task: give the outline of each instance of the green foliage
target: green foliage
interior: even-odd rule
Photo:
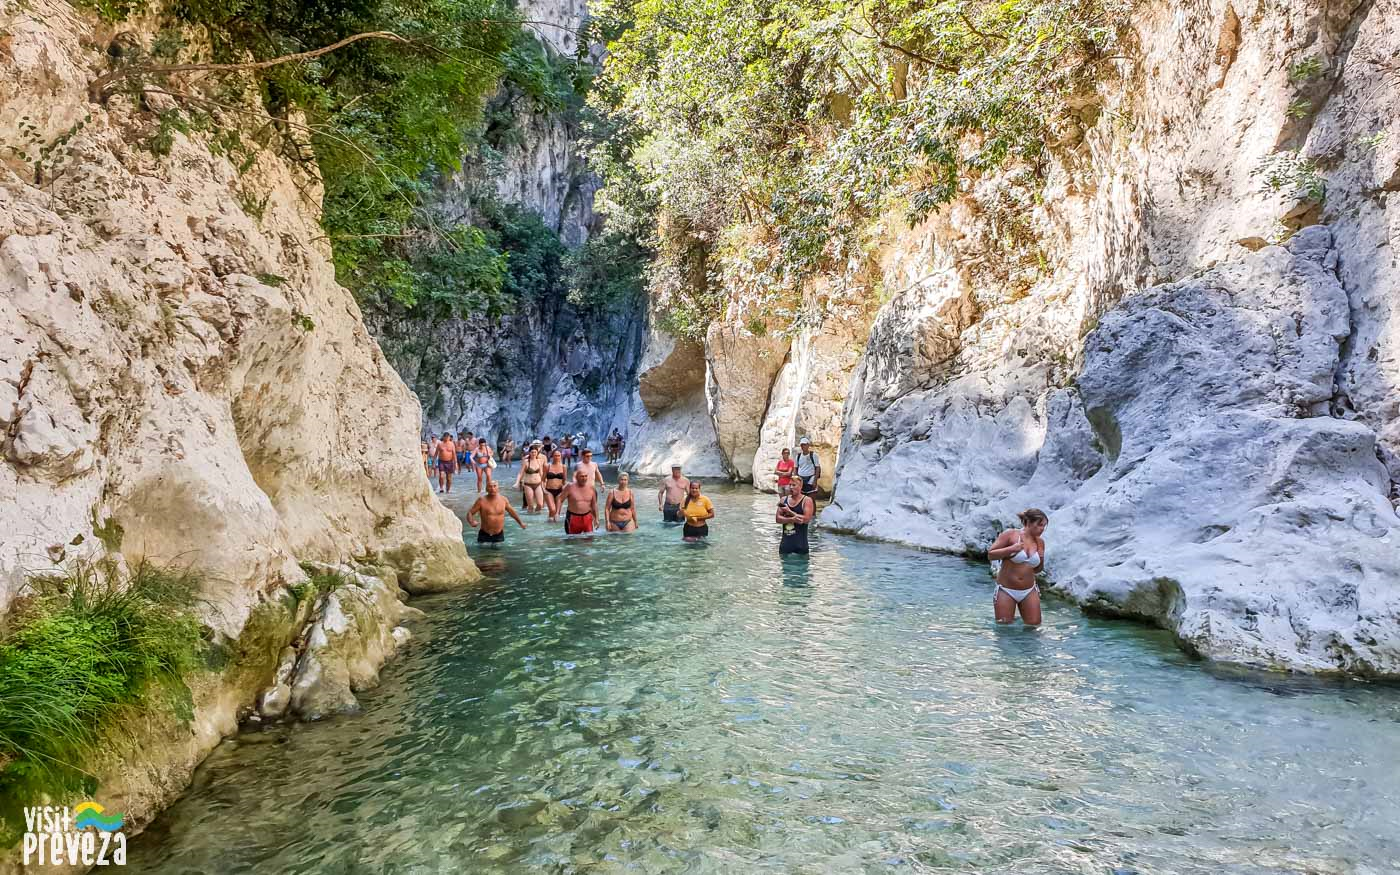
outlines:
[[[1096,119],[1094,84],[1113,70],[1104,65],[1120,44],[1119,25],[1132,0],[1004,0],[972,3],[934,0],[606,0],[596,7],[596,35],[609,39],[605,72],[594,82],[590,102],[604,120],[598,126],[611,142],[600,141],[592,158],[605,179],[604,204],[625,214],[650,210],[658,260],[652,279],[663,309],[676,309],[672,321],[694,334],[719,310],[695,285],[721,284],[746,300],[762,299],[770,312],[799,313],[802,284],[815,273],[858,262],[866,255],[863,235],[874,217],[903,207],[913,222],[949,201],[977,177],[1015,165],[1039,175],[1047,152],[1067,131]],[[695,244],[708,250],[697,271]]]
[[[345,585],[347,581],[342,574],[332,571],[320,570],[313,566],[303,565],[303,570],[309,575],[306,580],[291,586],[292,593],[299,602],[314,601],[321,596]]]
[[[0,817],[12,829],[22,821],[20,808],[47,795],[59,800],[95,790],[93,777],[83,767],[110,737],[116,717],[126,709],[150,706],[157,695],[184,721],[192,716],[191,695],[183,677],[197,666],[202,645],[199,626],[191,611],[200,580],[189,571],[173,571],[142,563],[124,575],[110,564],[76,566],[64,576],[31,579],[30,592],[16,609],[17,627],[0,642],[0,801]]]
[[[1288,196],[1320,204],[1325,199],[1325,183],[1315,162],[1311,159],[1303,158],[1298,151],[1282,151],[1267,155],[1251,173],[1260,178],[1266,189]]]
[[[1312,102],[1302,97],[1291,102],[1286,111],[1286,115],[1290,118],[1298,119],[1305,118],[1312,113]]]
[[[616,311],[628,307],[642,306],[646,290],[646,268],[652,257],[652,252],[632,235],[608,229],[591,238],[581,247],[566,254],[564,267],[568,301],[577,308]]]
[[[79,0],[79,5],[92,9],[104,20],[110,22],[120,21],[131,16],[145,11],[148,5],[146,0]]]
[[[1289,80],[1296,84],[1306,83],[1318,77],[1323,71],[1322,60],[1314,55],[1294,63],[1289,69]]]

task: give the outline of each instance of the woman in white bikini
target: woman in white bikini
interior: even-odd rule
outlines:
[[[1022,528],[1003,531],[989,548],[987,554],[991,561],[1000,561],[994,598],[994,610],[996,622],[1006,624],[1013,622],[1019,608],[1024,625],[1037,626],[1042,622],[1039,589],[1035,581],[1036,573],[1044,569],[1045,543],[1042,536],[1049,519],[1043,511],[1032,508],[1018,514]]]

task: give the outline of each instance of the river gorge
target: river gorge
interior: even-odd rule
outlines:
[[[632,872],[1381,873],[1400,871],[1400,334],[1400,0],[1295,0],[1247,7],[1234,0],[431,0],[330,4],[177,0],[0,0],[0,875],[84,870],[25,863],[26,810],[89,802],[120,813],[138,872]],[[444,496],[423,464],[431,436],[472,431],[496,444],[575,434],[597,450],[615,428],[627,441],[616,467],[639,479],[640,532],[570,540],[536,514],[498,550],[478,548],[462,522],[476,491],[467,474]],[[1048,512],[1041,629],[993,624],[987,546],[1032,506]],[[805,437],[820,464],[811,559],[776,557],[775,465]],[[649,510],[656,481],[676,464],[703,480],[719,511],[708,547],[687,546]],[[495,471],[512,504],[518,462]]]

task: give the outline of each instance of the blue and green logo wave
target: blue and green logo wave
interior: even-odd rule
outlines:
[[[77,805],[73,811],[76,829],[81,830],[91,827],[104,832],[113,832],[121,829],[124,821],[124,814],[115,812],[110,814],[105,813],[104,807],[96,802],[89,801]]]

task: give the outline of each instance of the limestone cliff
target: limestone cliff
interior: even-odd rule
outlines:
[[[147,145],[159,128],[157,94],[141,102],[123,91],[104,104],[89,102],[88,83],[104,68],[109,44],[149,41],[155,24],[125,23],[122,33],[61,1],[37,0],[7,9],[0,26],[0,274],[0,530],[0,613],[20,591],[26,578],[84,557],[108,555],[195,567],[205,582],[203,620],[216,640],[236,640],[255,609],[306,577],[297,562],[377,556],[413,591],[459,584],[479,576],[462,546],[459,522],[434,499],[419,462],[419,405],[368,335],[351,293],[336,284],[322,228],[318,179],[268,150],[242,169],[211,148],[206,135],[171,134],[167,155]],[[219,679],[196,700],[206,707],[166,754],[162,789],[127,809],[137,821],[181,787],[180,778],[234,723],[234,715],[263,679]]]
[[[514,301],[512,311],[502,316],[410,313],[391,306],[370,315],[370,324],[391,362],[421,397],[426,425],[433,432],[470,430],[497,440],[585,432],[596,446],[613,427],[626,430],[647,321],[641,302],[621,301],[608,305],[572,300],[558,265],[546,265],[541,289]],[[567,96],[562,105],[544,105],[506,83],[490,101],[486,115],[492,119],[480,148],[466,157],[462,170],[441,181],[435,201],[446,223],[480,221],[484,203],[500,203],[532,213],[565,250],[576,252],[603,228],[593,206],[599,182],[582,155],[581,108],[575,95]],[[588,11],[580,0],[534,0],[519,7],[525,31],[541,42],[552,65],[593,64],[580,38]]]
[[[777,449],[810,431],[836,481],[825,526],[975,555],[1026,505],[1050,511],[1048,575],[1058,590],[1098,611],[1141,618],[1175,631],[1185,646],[1213,658],[1274,667],[1400,675],[1400,523],[1393,509],[1400,472],[1400,334],[1395,315],[1400,277],[1394,254],[1400,227],[1400,7],[1392,0],[1335,4],[1304,0],[1247,8],[1215,0],[1206,4],[1145,3],[1134,13],[1128,47],[1094,92],[1076,96],[1076,123],[1062,131],[1039,180],[1022,167],[976,179],[959,198],[913,229],[891,215],[870,260],[885,298],[876,310],[841,314],[818,279],[807,292],[812,313],[771,380],[772,339],[746,337],[733,318],[710,330],[707,407],[730,471],[766,487]]]

